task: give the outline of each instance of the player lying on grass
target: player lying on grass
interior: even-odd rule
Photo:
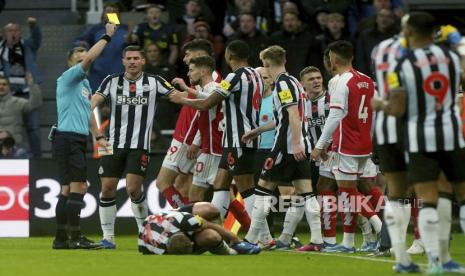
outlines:
[[[193,254],[201,254],[209,250],[212,254],[223,255],[250,254],[257,254],[261,251],[258,246],[241,240],[238,236],[226,230],[220,225],[212,222],[219,218],[219,212],[217,208],[210,203],[204,202],[198,202],[177,209],[166,212],[161,212],[147,217],[139,233],[140,245],[138,250],[144,254],[155,254],[159,255],[168,254],[174,255]]]

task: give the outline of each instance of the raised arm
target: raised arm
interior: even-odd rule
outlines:
[[[111,23],[107,23],[105,26],[105,36],[101,39],[94,45],[90,48],[86,55],[81,63],[81,65],[84,71],[88,71],[93,61],[95,61],[102,52],[105,47],[110,41],[116,30],[116,25]]]

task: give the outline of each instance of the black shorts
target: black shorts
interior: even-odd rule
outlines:
[[[146,171],[148,166],[149,158],[148,152],[146,150],[136,149],[114,149],[113,155],[106,155],[101,157],[98,173],[100,177],[113,177],[120,178],[123,176],[124,172],[127,173],[139,175],[145,178]]]
[[[379,165],[381,172],[385,173],[398,172],[406,171],[407,169],[404,152],[401,145],[395,144],[386,144],[382,145],[376,145],[375,147],[376,155],[379,161]]]
[[[219,165],[219,168],[225,169],[233,176],[237,175],[254,174],[254,165],[255,159],[256,149],[246,148],[223,148],[223,151]]]
[[[318,167],[315,161],[311,161],[311,173],[312,187],[312,191],[317,191],[317,185],[319,178],[319,165]]]
[[[312,176],[311,171],[311,166],[309,158],[302,161],[295,161],[294,155],[277,151],[272,151],[268,156],[265,161],[262,168],[262,172],[260,178],[267,181],[280,182],[286,182],[290,183],[295,180],[306,179],[311,180]]]
[[[59,180],[61,185],[68,185],[72,182],[86,182],[87,178],[86,176],[87,172],[86,163],[86,154],[87,136],[71,132],[57,132],[52,145],[52,157],[57,163],[59,175]]]
[[[272,151],[269,149],[258,149],[255,156],[254,169],[254,175],[255,183],[258,183],[258,181],[260,177],[264,162],[270,153]]]
[[[465,182],[465,171],[464,167],[465,161],[465,149],[462,149],[454,151],[427,152],[409,153],[408,169],[409,173],[409,181],[412,183],[435,181],[438,179],[441,171],[444,173],[448,181],[452,183],[456,183]]]

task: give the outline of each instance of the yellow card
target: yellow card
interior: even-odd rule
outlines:
[[[107,13],[107,17],[110,23],[118,25],[119,24],[120,24],[119,18],[118,17],[116,13]]]

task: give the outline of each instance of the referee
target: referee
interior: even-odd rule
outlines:
[[[70,68],[57,79],[57,88],[56,93],[58,121],[57,130],[53,140],[53,158],[57,161],[62,189],[56,207],[56,217],[57,227],[56,234],[53,244],[53,249],[89,249],[100,247],[80,233],[80,214],[83,203],[83,198],[87,190],[86,175],[86,143],[89,129],[91,89],[86,74],[94,60],[99,56],[110,41],[116,29],[116,25],[107,22],[105,28],[107,33],[88,51],[81,47],[73,48],[68,54],[68,64]],[[70,240],[66,228],[67,222],[69,224]]]

